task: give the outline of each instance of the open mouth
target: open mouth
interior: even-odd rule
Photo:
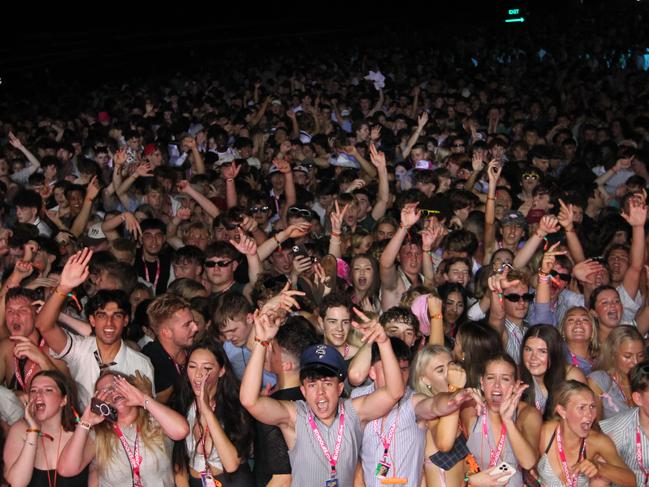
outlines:
[[[329,401],[325,399],[321,400],[316,402],[316,410],[321,413],[326,413],[328,408]]]
[[[361,287],[365,287],[367,284],[367,278],[363,277],[360,277],[358,280],[359,286]]]
[[[503,397],[502,392],[496,391],[495,391],[491,393],[491,402],[496,405],[499,405],[501,402],[502,404]]]
[[[35,411],[38,412],[36,413],[45,411],[46,407],[46,405],[44,401],[36,401],[34,405]]]

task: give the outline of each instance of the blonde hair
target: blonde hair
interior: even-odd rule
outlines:
[[[452,354],[450,350],[442,345],[435,344],[433,345],[427,345],[417,353],[413,362],[410,376],[411,386],[416,392],[421,393],[428,396],[432,396],[439,392],[446,392],[444,391],[434,391],[427,386],[423,381],[425,371],[429,364],[432,358],[442,353],[448,353],[452,358]]]
[[[590,342],[588,350],[591,358],[597,357],[599,350],[598,328],[592,315],[584,306],[573,306],[565,312],[561,321],[558,326],[558,330],[564,341],[566,341],[565,330],[565,324],[570,314],[575,311],[582,311],[587,315],[590,321],[592,330]]]
[[[552,405],[552,418],[560,421],[562,419],[556,411],[557,406],[560,405],[566,407],[571,397],[577,393],[586,392],[590,393],[594,399],[594,394],[590,387],[583,383],[575,380],[565,380],[557,388],[554,394],[554,399]]]
[[[94,427],[96,451],[95,460],[100,472],[105,471],[111,464],[117,452],[119,441],[111,425],[108,421],[103,421]],[[148,413],[142,408],[138,408],[138,414],[135,423],[139,431],[139,435],[143,442],[145,448],[151,451],[159,450],[160,452],[164,452],[164,436],[160,425],[150,417]],[[152,395],[152,385],[150,380],[136,372],[136,376],[130,376],[111,370],[107,370],[102,373],[96,381],[95,385],[105,377],[111,375],[125,378],[128,382],[147,395]]]
[[[616,368],[616,358],[618,350],[625,341],[638,341],[644,344],[642,336],[634,326],[626,325],[619,325],[612,330],[602,345],[598,359],[594,370],[601,370],[608,371]]]

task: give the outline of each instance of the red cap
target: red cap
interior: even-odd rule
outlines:
[[[98,113],[98,118],[97,116],[98,121],[102,122],[106,122],[110,121],[110,116],[107,111],[103,111]]]
[[[150,155],[157,150],[158,150],[158,146],[156,144],[150,143],[152,144],[147,144],[144,149],[144,155],[146,156]]]

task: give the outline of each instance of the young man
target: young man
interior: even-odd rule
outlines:
[[[324,336],[324,343],[331,346],[335,347],[342,356],[344,360],[351,360],[360,349],[352,345],[348,344],[348,337],[352,327],[351,312],[352,304],[348,297],[342,294],[330,293],[324,298],[320,307],[318,321]]]
[[[39,235],[47,237],[51,237],[53,233],[52,229],[50,226],[40,219],[39,215],[42,205],[42,198],[38,192],[31,190],[21,190],[14,198],[13,203],[16,209],[16,213],[17,221],[21,223],[27,223],[35,225],[39,231]]]
[[[218,241],[208,246],[205,252],[205,262],[206,276],[210,283],[213,298],[228,291],[234,291],[248,296],[262,271],[262,267],[257,250],[257,246],[253,239],[246,235],[239,227],[239,242],[232,240],[227,242]],[[246,257],[248,268],[248,284],[243,284],[235,280],[235,271],[239,265],[242,253]]]
[[[250,357],[251,351],[254,347],[254,336],[251,332],[253,327],[252,308],[248,300],[242,294],[230,291],[218,296],[213,303],[212,321],[223,340],[223,345],[234,372],[238,379],[241,380]],[[276,382],[275,376],[265,371],[264,376],[264,387],[268,384],[274,386]]]
[[[367,487],[378,487],[382,485],[382,479],[379,475],[379,467],[382,467],[381,475],[392,479],[405,479],[407,485],[419,486],[423,472],[421,460],[424,456],[428,421],[456,412],[465,401],[472,400],[478,396],[477,391],[462,390],[467,379],[460,366],[449,365],[449,375],[456,383],[449,381],[449,389],[455,393],[440,393],[432,397],[417,393],[409,387],[398,403],[383,417],[375,420],[364,429],[361,456],[364,482]],[[382,359],[377,344],[371,344],[371,364],[369,375],[374,384],[353,391],[352,398],[362,397],[386,386],[386,377]],[[405,343],[393,336],[390,341],[401,370],[403,382],[408,383],[410,362],[412,358],[412,352]]]
[[[142,233],[141,238],[141,243],[142,247],[136,252],[135,268],[139,277],[143,278],[152,285],[156,295],[160,295],[166,291],[170,276],[171,268],[171,253],[166,245],[166,226],[163,221],[151,218],[142,221],[140,225]]]
[[[300,390],[300,354],[309,347],[318,343],[318,337],[310,323],[301,317],[290,317],[280,328],[267,352],[265,368],[277,376],[277,390],[269,397],[281,401],[290,401],[305,400]],[[279,428],[255,421],[255,460],[254,471],[258,487],[270,485],[275,487],[284,486],[289,486],[291,482],[291,468],[287,445]]]
[[[360,326],[364,340],[377,342],[384,368],[386,385],[365,396],[353,399],[341,400],[346,372],[346,364],[340,353],[333,347],[322,344],[309,347],[302,354],[300,361],[300,389],[306,400],[293,402],[278,400],[260,395],[263,366],[267,348],[278,332],[280,321],[264,311],[255,316],[255,347],[243,378],[240,395],[241,404],[259,421],[279,427],[288,446],[292,470],[292,486],[328,486],[339,487],[352,485],[364,427],[368,422],[386,415],[404,394],[404,386],[399,365],[388,339],[377,320],[371,321],[360,313],[365,323]],[[295,295],[294,291],[282,293],[281,299]]]
[[[154,378],[153,368],[148,357],[128,347],[121,338],[123,329],[128,323],[130,315],[130,303],[127,295],[122,291],[101,290],[86,305],[85,311],[95,332],[95,336],[82,337],[65,331],[56,324],[62,306],[70,293],[89,278],[88,266],[93,253],[86,248],[71,257],[66,264],[61,274],[60,282],[48,299],[38,315],[36,326],[50,349],[50,354],[55,358],[64,360],[69,367],[71,376],[77,383],[80,404],[83,408],[90,402],[96,381],[103,370],[108,368],[127,374],[134,374],[137,370],[153,382]]]
[[[186,366],[187,352],[198,332],[198,326],[194,319],[189,302],[179,296],[169,293],[163,293],[147,306],[147,314],[150,328],[155,332],[156,339],[148,344],[142,349],[142,353],[150,359],[154,369],[155,376],[156,400],[166,404],[169,400],[174,391],[178,391],[178,385]]]
[[[5,385],[9,388],[27,392],[33,375],[42,370],[60,370],[67,374],[68,370],[64,362],[49,358],[48,353],[48,348],[36,328],[35,323],[37,314],[35,305],[36,297],[34,292],[21,287],[14,287],[7,292],[4,312],[6,326],[9,332],[9,336],[0,342],[0,384]]]

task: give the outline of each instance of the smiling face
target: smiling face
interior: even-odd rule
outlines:
[[[644,349],[642,341],[628,339],[623,341],[616,352],[615,363],[618,370],[624,374],[628,374],[631,369],[638,363],[643,361],[645,357]]]
[[[595,303],[595,312],[600,325],[609,328],[613,328],[619,325],[622,317],[623,308],[619,296],[618,292],[612,289],[607,289],[600,292]]]
[[[567,313],[564,323],[564,334],[567,342],[590,342],[592,337],[593,329],[592,317],[584,309],[576,309]]]
[[[119,307],[118,303],[112,302],[108,302],[106,306],[97,310],[94,314],[89,316],[89,320],[95,331],[97,339],[104,344],[111,345],[122,339],[121,338],[123,329],[128,324],[129,318],[125,310]]]
[[[218,378],[222,377],[225,373],[225,368],[220,365],[215,355],[209,350],[200,348],[193,351],[188,359],[187,372],[189,382],[196,397],[200,396],[202,386],[204,381],[208,378],[208,397],[213,397],[215,393],[218,382]]]
[[[509,397],[514,386],[516,380],[514,367],[509,363],[502,360],[496,360],[488,363],[486,367],[483,375],[480,381],[483,390],[486,403],[489,408],[493,411],[498,411],[504,398]]]
[[[586,438],[590,431],[591,427],[597,416],[596,404],[593,393],[589,391],[580,391],[571,395],[566,405],[557,405],[556,410],[563,420],[563,427],[567,427],[576,435],[581,438]]]
[[[21,296],[10,299],[6,304],[5,315],[7,328],[12,336],[28,336],[32,334],[35,328],[36,312],[29,299],[25,297]]]
[[[533,377],[541,378],[545,374],[549,366],[548,355],[548,347],[546,342],[542,339],[538,337],[530,337],[525,343],[523,347],[523,363]]]
[[[324,318],[319,318],[319,320],[324,332],[325,343],[338,347],[343,346],[346,342],[349,331],[351,327],[351,319],[349,310],[343,306],[328,307]]]
[[[148,254],[154,256],[158,255],[162,249],[165,241],[165,236],[160,229],[146,229],[142,234],[142,242],[144,251]]]
[[[62,408],[67,402],[67,397],[63,393],[54,379],[50,377],[41,375],[33,379],[30,386],[29,395],[29,400],[34,404],[35,418],[40,423],[55,416],[60,413]]]
[[[467,286],[470,280],[470,270],[468,265],[465,262],[459,261],[454,263],[449,266],[445,276],[448,282],[457,283],[465,287]]]

